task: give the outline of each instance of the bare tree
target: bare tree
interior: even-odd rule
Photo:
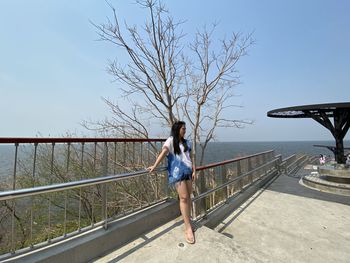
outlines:
[[[227,118],[223,118],[223,112],[236,105],[229,104],[231,98],[234,96],[233,89],[239,82],[239,77],[237,74],[236,65],[242,56],[247,55],[247,48],[253,44],[253,40],[251,34],[243,37],[239,34],[233,33],[229,39],[225,39],[218,41],[220,45],[218,51],[213,48],[212,37],[216,27],[215,23],[210,30],[204,29],[196,33],[195,41],[190,46],[192,53],[191,59],[184,58],[186,92],[187,96],[181,108],[192,127],[194,146],[194,153],[196,153],[196,145],[201,146],[201,153],[198,164],[202,165],[206,148],[209,142],[214,139],[216,129],[220,127],[232,127],[241,128],[245,124],[251,124],[251,121],[239,120]]]
[[[181,32],[177,33],[178,28],[181,22],[176,23],[168,13],[164,6],[153,0],[137,1],[140,6],[149,10],[150,21],[145,23],[141,31],[135,26],[124,25],[128,36],[123,36],[115,8],[111,6],[113,13],[113,19],[102,25],[93,24],[97,29],[101,40],[107,41],[112,43],[119,47],[128,54],[130,61],[126,66],[119,64],[117,60],[111,61],[108,68],[109,71],[115,79],[126,85],[121,88],[123,97],[129,98],[131,109],[126,110],[106,98],[105,101],[115,115],[115,120],[112,122],[104,122],[102,127],[106,128],[106,125],[112,129],[116,130],[127,136],[137,136],[148,137],[149,131],[149,119],[156,120],[163,126],[170,126],[179,118],[175,114],[174,108],[184,94],[181,85],[179,85],[182,75],[181,57],[182,47],[180,46],[183,35]],[[132,99],[135,98],[143,98],[143,103],[138,103]]]
[[[169,127],[178,119],[186,119],[191,127],[194,144],[194,161],[196,157],[196,145],[200,145],[202,152],[199,162],[202,165],[205,150],[209,142],[214,139],[217,127],[241,127],[249,121],[224,118],[223,113],[233,106],[230,99],[234,96],[233,89],[239,82],[239,76],[236,69],[237,62],[247,53],[247,49],[253,42],[251,34],[245,36],[233,33],[230,38],[221,40],[219,46],[211,43],[216,24],[209,30],[198,31],[192,44],[185,44],[184,33],[179,29],[183,22],[174,22],[173,18],[162,3],[154,0],[138,0],[139,6],[148,10],[149,18],[141,29],[135,26],[129,26],[126,22],[123,33],[115,8],[110,6],[113,12],[113,18],[100,25],[92,24],[96,27],[101,40],[110,42],[118,47],[127,54],[130,60],[126,65],[121,65],[115,60],[110,62],[108,68],[113,77],[122,84],[121,89],[123,97],[130,101],[131,107],[124,109],[118,104],[106,99],[105,100],[113,113],[113,120],[106,120],[97,124],[104,130],[110,129],[126,136],[136,136],[149,137],[150,123],[159,123],[164,127]]]

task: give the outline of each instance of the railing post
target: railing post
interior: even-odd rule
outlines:
[[[227,180],[227,169],[226,165],[221,165],[221,175],[220,173],[221,180],[220,184],[225,184]],[[226,202],[226,201],[228,197],[228,192],[229,188],[227,185],[226,189],[224,189],[222,190],[223,194],[223,198],[225,202]]]
[[[267,154],[264,154],[262,155],[263,159],[263,163],[264,165],[267,161]]]
[[[30,247],[33,247],[33,202],[35,201],[33,201],[35,197],[31,197],[30,204]],[[37,153],[38,143],[34,143],[34,150],[33,165],[32,176],[33,180],[32,187],[36,186],[35,185],[35,179],[36,167],[36,163]]]
[[[276,168],[278,172],[279,175],[281,173],[283,168],[281,164],[282,164],[282,156],[280,155],[276,163]]]
[[[250,158],[247,159],[248,163],[248,171],[249,173],[252,169],[252,159]],[[249,177],[249,182],[252,183],[253,181],[253,175],[254,174],[250,173],[248,179]]]
[[[237,163],[237,167],[236,165],[237,171],[237,175],[236,175],[237,177],[241,175],[242,173],[241,165],[241,161],[240,159]],[[238,184],[239,186],[239,190],[242,190],[243,186],[243,182],[242,180],[244,179],[240,179]]]
[[[143,162],[143,142],[138,143],[140,144],[140,154],[139,152],[140,159],[139,157],[140,161],[139,159],[139,164],[143,166],[144,165]]]
[[[200,194],[205,192],[206,191],[205,182],[205,174],[204,170],[200,170],[198,175],[198,179],[196,181],[197,194],[200,195]],[[203,214],[203,217],[207,216],[206,215],[206,203],[205,198],[203,198],[199,200],[196,206],[196,215],[198,216]]]
[[[15,208],[16,210],[15,204],[16,200],[11,200],[12,217],[11,218],[11,253],[14,254],[16,249],[16,243],[15,226]]]
[[[102,184],[101,186],[102,198],[102,217],[104,220],[104,229],[107,229],[107,186],[106,184]],[[102,164],[102,172],[103,176],[106,176],[108,173],[108,146],[106,141],[104,144],[104,146]]]
[[[13,185],[12,189],[15,190],[16,190],[16,179],[17,165],[18,151],[19,143],[15,143],[15,158],[14,162],[13,177]]]
[[[168,172],[166,171],[164,172],[164,180],[159,179],[165,184],[160,186],[163,190],[165,194],[166,198],[169,198],[169,189]],[[158,150],[157,142],[155,142],[155,156],[158,157],[162,149],[162,143],[159,144],[161,144],[159,149]],[[163,166],[167,166],[167,160],[165,159],[164,158],[161,164]],[[163,177],[162,175],[159,176],[157,172],[156,175],[156,179],[161,178]]]
[[[169,186],[168,175],[166,171],[164,178],[166,179],[164,180],[165,184],[164,187],[166,198],[169,198]]]
[[[117,200],[115,207],[118,213],[122,210],[124,211],[131,205],[125,200],[125,210],[122,203],[124,183],[115,193],[110,192],[116,183],[115,189],[120,186],[117,182],[144,175],[144,171],[127,171],[122,178],[118,178],[119,168],[123,163],[129,168],[140,168],[135,164],[150,162],[151,151],[145,152],[147,145],[136,139],[100,138],[9,138],[0,138],[0,144],[11,144],[11,158],[6,166],[8,181],[7,191],[15,191],[15,196],[1,192],[0,197],[2,203],[4,199],[9,214],[6,223],[8,227],[0,235],[6,242],[6,252],[16,253],[18,248],[28,244],[28,249],[37,249],[39,237],[46,235],[46,245],[60,240],[78,232],[87,230],[90,217],[92,229],[95,223],[106,228],[113,212],[112,201]],[[167,177],[163,171],[158,173],[157,181],[165,183],[166,192],[168,196]],[[155,203],[164,201],[158,199],[163,197],[160,184],[157,184],[157,197]],[[113,174],[117,175],[112,178],[91,178]],[[117,152],[123,153],[122,143],[124,143],[125,156],[118,157]],[[21,151],[27,144],[31,151]],[[28,186],[21,194],[20,186]],[[135,167],[130,163],[133,158]],[[158,143],[163,140],[155,139]],[[148,140],[148,144],[154,140]],[[23,162],[21,157],[24,153]],[[48,185],[39,186],[44,183]],[[150,205],[151,200],[146,204]],[[119,147],[117,143],[121,142]]]
[[[113,174],[116,174],[116,170],[117,158],[117,142],[114,142],[114,154],[113,169]]]
[[[11,228],[11,253],[14,254],[16,249],[16,244],[15,246],[16,241],[15,230],[15,208],[16,210],[15,204],[16,200],[12,200],[11,204],[12,208]],[[15,190],[16,190],[16,181],[17,165],[18,151],[19,143],[15,143],[15,158],[14,162],[13,179],[13,185],[12,189]]]
[[[196,208],[196,204],[195,201],[191,201],[191,216],[192,220],[195,220],[197,216]]]
[[[50,180],[49,178],[50,185],[51,185],[53,181],[54,171],[54,160],[55,146],[55,142],[53,142],[51,148],[51,154],[50,171]],[[49,193],[48,202],[48,241],[50,244],[51,240],[51,199],[52,197]]]

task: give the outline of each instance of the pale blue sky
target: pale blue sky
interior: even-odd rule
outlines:
[[[288,1],[268,0],[174,1],[164,1],[175,18],[186,20],[183,29],[189,39],[196,28],[200,28],[204,23],[219,22],[217,36],[229,35],[232,31],[246,33],[254,32],[256,44],[250,48],[249,56],[243,57],[238,66],[242,83],[237,89],[238,96],[233,102],[244,107],[230,112],[230,116],[240,119],[252,119],[256,123],[243,129],[222,130],[218,132],[218,141],[332,140],[331,134],[320,125],[309,119],[272,119],[266,117],[266,112],[276,108],[299,105],[350,101],[349,83],[350,53],[350,0],[293,0]],[[112,77],[106,73],[107,60],[123,56],[121,51],[107,43],[97,41],[96,29],[88,22],[103,23],[112,14],[106,2],[98,0],[0,0],[0,137],[33,137],[39,133],[43,136],[61,136],[68,132],[74,132],[81,136],[89,133],[79,123],[84,120],[99,120],[109,115],[107,106],[102,102],[101,97],[118,98],[118,83],[111,83]],[[144,20],[145,13],[136,6],[133,1],[122,0],[116,1],[110,0],[120,15],[120,19],[139,24]]]

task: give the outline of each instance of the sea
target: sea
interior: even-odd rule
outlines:
[[[283,159],[291,155],[301,153],[309,155],[315,155],[317,156],[321,154],[325,155],[329,158],[335,158],[332,152],[326,148],[313,146],[318,145],[334,146],[336,142],[332,141],[259,141],[255,141],[253,142],[215,142],[209,143],[204,163],[208,163],[217,162],[224,160],[232,159],[236,157],[254,154],[270,150],[274,150],[275,155],[281,154]],[[350,141],[344,141],[344,147],[350,147]]]
[[[317,156],[321,154],[325,155],[329,158],[334,158],[333,153],[326,148],[316,147],[313,145],[320,145],[335,146],[335,141],[255,141],[251,142],[213,142],[209,143],[207,149],[204,160],[204,164],[208,164],[231,159],[238,157],[262,152],[274,149],[275,155],[281,154],[283,159],[293,154],[303,153],[305,154]],[[13,175],[14,146],[6,145],[0,145],[0,182]],[[344,141],[344,147],[350,147],[350,141]]]

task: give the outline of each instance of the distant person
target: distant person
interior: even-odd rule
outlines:
[[[148,167],[149,172],[153,172],[156,167],[161,163],[166,155],[169,163],[167,168],[168,172],[169,184],[175,187],[179,196],[180,206],[180,210],[184,221],[185,229],[185,241],[190,244],[195,244],[195,238],[190,219],[191,206],[192,180],[196,180],[195,170],[192,166],[192,162],[190,156],[191,148],[187,140],[184,138],[186,130],[185,122],[179,121],[174,123],[171,129],[171,135],[165,142],[160,153],[153,166]]]
[[[346,160],[346,167],[348,167],[349,169],[350,165],[350,154],[348,154]]]
[[[322,154],[320,154],[320,158],[319,159],[320,165],[324,165],[326,161],[326,159],[324,155]]]

